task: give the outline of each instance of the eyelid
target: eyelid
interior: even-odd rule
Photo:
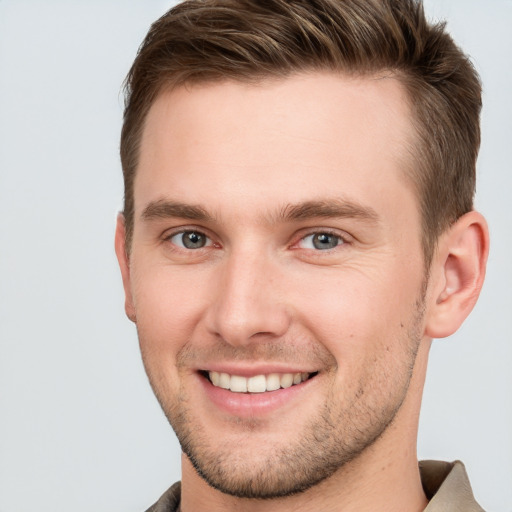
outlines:
[[[199,250],[208,247],[212,246],[213,244],[212,240],[207,236],[195,231],[185,231],[180,233],[176,233],[170,237],[170,241],[181,249],[190,250]],[[197,247],[192,248],[190,247],[186,247],[184,243],[185,235],[188,233],[194,233],[205,239],[204,240],[204,245]],[[181,243],[178,242],[181,234]],[[172,240],[178,237],[176,241]]]
[[[303,240],[309,237],[320,234],[325,234],[339,238],[341,242],[335,247],[331,249],[331,251],[346,244],[350,244],[355,239],[346,232],[331,228],[315,228],[317,227],[301,231],[297,236],[296,240],[291,246],[295,248],[302,249],[299,245]],[[303,249],[306,250],[310,250],[316,252],[328,252],[328,249],[322,250],[316,249]]]
[[[291,248],[296,248],[300,249],[299,245],[305,238],[319,234],[325,234],[337,237],[341,240],[340,244],[334,248],[353,242],[354,238],[346,232],[337,229],[331,228],[313,227],[315,228],[307,228],[302,230],[293,237],[295,241],[291,244]],[[190,250],[181,247],[170,241],[175,236],[188,232],[196,232],[206,237],[208,242],[204,248],[215,246],[216,247],[220,247],[219,243],[215,241],[215,237],[206,228],[190,225],[185,225],[167,229],[161,236],[162,241],[170,243],[179,249]],[[328,250],[315,250],[315,252],[325,252]],[[304,249],[308,251],[312,249]]]
[[[213,236],[206,229],[195,226],[178,226],[180,227],[171,228],[167,230],[163,233],[161,238],[163,242],[167,242],[171,244],[180,250],[185,250],[187,251],[192,250],[180,246],[170,240],[175,236],[189,232],[194,232],[199,234],[203,236],[207,239],[207,245],[201,248],[195,249],[197,251],[206,248],[219,245],[215,242]]]

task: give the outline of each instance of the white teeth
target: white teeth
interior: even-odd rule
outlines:
[[[220,376],[218,372],[212,372],[214,371],[210,372],[210,379],[214,386],[219,386],[220,382]]]
[[[279,374],[271,374],[266,377],[266,390],[269,391],[273,391],[279,389],[280,389],[280,378]]]
[[[265,392],[266,390],[266,379],[264,375],[258,375],[247,379],[247,391],[249,392],[258,393]]]
[[[234,375],[232,375],[230,381],[230,390],[234,392],[243,392],[243,393],[247,392],[247,379],[243,377]]]
[[[292,386],[293,384],[293,374],[283,374],[282,376],[281,374],[280,383],[282,388],[287,388]]]
[[[224,389],[230,389],[230,379],[231,381],[229,374],[225,373],[220,373],[219,376],[219,382],[218,386]]]
[[[257,375],[249,378],[220,372],[210,371],[209,376],[210,380],[215,387],[220,387],[224,389],[228,389],[233,392],[246,393],[262,393],[266,391],[274,391],[283,388],[287,388],[301,383],[309,378],[310,373],[289,373],[279,374],[275,373],[266,375]]]

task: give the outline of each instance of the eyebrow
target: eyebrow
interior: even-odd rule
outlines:
[[[185,203],[163,200],[157,200],[149,203],[143,211],[140,217],[144,220],[147,221],[159,218],[161,219],[170,218],[181,218],[191,220],[212,222],[214,219],[205,209],[199,206],[186,204]]]
[[[294,204],[288,204],[281,208],[277,215],[271,215],[271,223],[286,222],[319,218],[350,218],[362,220],[376,225],[379,220],[379,216],[373,208],[361,205],[355,202],[336,198],[337,199],[307,201]],[[141,215],[142,220],[149,221],[154,219],[179,218],[196,221],[215,222],[215,218],[201,206],[161,199],[149,203],[143,211]]]
[[[316,218],[351,218],[363,220],[374,224],[378,223],[379,217],[377,213],[372,207],[361,205],[355,202],[341,199],[329,199],[331,200],[307,201],[302,203],[286,205],[280,213],[279,217],[286,221],[299,220],[304,220]]]

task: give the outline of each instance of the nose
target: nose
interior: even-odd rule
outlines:
[[[264,339],[280,337],[286,332],[290,325],[290,313],[285,303],[284,290],[278,265],[269,261],[260,255],[251,255],[241,253],[232,255],[223,262],[218,271],[215,281],[216,288],[206,318],[209,331],[233,346],[240,346],[247,345],[259,339]]]

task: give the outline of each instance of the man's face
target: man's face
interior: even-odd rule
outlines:
[[[407,396],[417,350],[423,335],[423,301],[424,273],[417,199],[405,176],[412,130],[405,92],[394,78],[354,79],[327,74],[309,74],[257,85],[225,83],[183,87],[160,95],[149,112],[142,140],[135,187],[134,235],[126,281],[128,311],[136,320],[144,363],[155,392],[185,451],[200,474],[214,487],[237,496],[273,497],[303,490],[329,476],[362,453],[387,429]]]

